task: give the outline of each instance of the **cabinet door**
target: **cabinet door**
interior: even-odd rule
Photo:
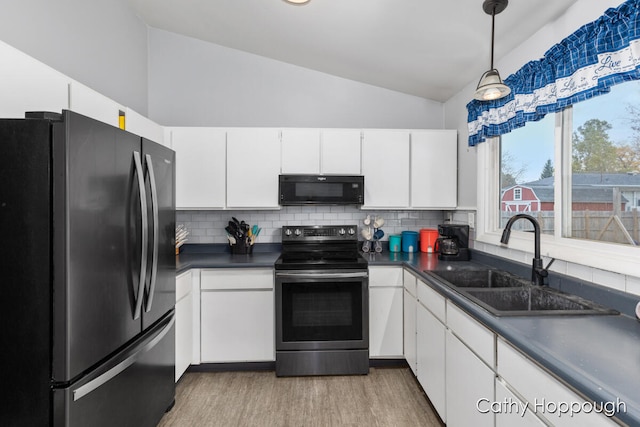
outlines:
[[[176,209],[220,209],[225,207],[225,188],[226,176],[225,169],[226,147],[226,135],[224,130],[212,128],[184,128],[171,128],[171,145],[176,154]]]
[[[446,329],[444,325],[422,304],[418,302],[416,312],[417,338],[416,352],[417,358],[417,378],[434,407],[443,421],[447,422],[445,386],[445,351]]]
[[[320,174],[320,131],[317,129],[283,129],[281,133],[281,147],[282,153],[281,168],[281,172],[285,174],[289,173],[296,174]]]
[[[328,174],[361,175],[361,131],[353,129],[331,129],[322,131],[321,140],[321,173]]]
[[[401,208],[409,206],[409,186],[410,140],[408,131],[392,130],[368,130],[363,133],[362,166],[365,179],[365,208]]]
[[[274,298],[272,290],[243,290],[237,291],[228,290],[201,292],[201,359],[203,363],[261,361],[275,361],[274,339]]]
[[[478,406],[482,399],[494,400],[494,372],[486,365],[454,335],[449,330],[446,334],[446,407],[447,417],[446,421],[448,427],[465,427],[469,426],[480,427],[485,426],[489,427],[494,426],[494,413],[479,413]],[[420,374],[420,364],[418,370]]]
[[[69,108],[73,111],[92,118],[99,121],[106,123],[115,127],[119,127],[119,113],[127,109],[109,98],[78,82],[72,81],[70,85],[69,96]]]
[[[227,208],[279,208],[278,201],[278,177],[280,170],[280,146],[279,131],[274,129],[230,129],[227,133]]]
[[[165,137],[164,128],[156,123],[133,110],[129,108],[126,108],[125,115],[125,129],[130,132],[148,139],[166,146],[170,146],[170,141],[165,141]]]
[[[369,305],[370,355],[372,358],[379,357],[401,357],[403,353],[403,289],[400,287],[370,287],[369,294],[370,298]]]
[[[512,393],[500,379],[496,378],[496,391],[495,402],[506,403],[500,406],[500,410],[496,411],[495,427],[542,427],[547,425],[532,413],[529,407],[523,408],[525,405],[521,400]],[[496,409],[490,407],[491,401],[483,400],[479,406],[481,412],[491,411]]]
[[[411,132],[411,207],[418,208],[455,208],[457,204],[457,132],[453,130],[426,130]]]
[[[529,402],[529,406],[537,416],[546,420],[550,424],[556,426],[589,426],[598,427],[613,426],[617,424],[610,418],[596,411],[577,411],[570,415],[559,410],[557,403],[565,403],[581,405],[586,401],[531,360],[502,339],[499,339],[497,347],[498,361],[497,370],[502,380],[506,383],[524,399]],[[548,407],[544,402],[550,403]]]
[[[0,56],[2,63],[0,70],[0,117],[7,118],[25,118],[25,111],[48,111],[60,113],[62,109],[69,109],[69,84],[71,80],[62,74],[18,50],[0,41]]]
[[[192,276],[191,271],[182,274],[176,278],[175,335],[175,380],[177,381],[191,364],[192,357],[193,335],[192,318],[193,320],[192,285]]]
[[[417,321],[417,299],[405,288],[403,291],[404,295],[403,295],[404,339],[404,356],[414,375],[417,375],[417,331],[416,327]]]

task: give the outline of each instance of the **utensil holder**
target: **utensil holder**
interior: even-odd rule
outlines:
[[[233,254],[251,254],[253,250],[253,245],[247,244],[243,242],[239,242],[233,245],[230,245],[232,255]]]

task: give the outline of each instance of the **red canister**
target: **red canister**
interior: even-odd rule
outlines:
[[[435,249],[436,240],[439,238],[439,234],[437,229],[432,229],[426,228],[428,229],[420,229],[420,248],[421,252],[431,253],[436,252]]]

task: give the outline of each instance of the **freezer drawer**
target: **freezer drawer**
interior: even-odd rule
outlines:
[[[175,395],[174,373],[175,357],[174,351],[175,327],[174,311],[151,329],[141,338],[95,371],[66,388],[53,389],[53,427],[70,427],[81,426],[104,427],[135,427],[156,426],[165,412],[173,406]]]

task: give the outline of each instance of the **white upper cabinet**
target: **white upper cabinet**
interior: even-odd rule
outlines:
[[[281,158],[279,133],[278,129],[260,128],[235,128],[227,131],[227,208],[263,208],[278,209],[278,176],[281,168],[280,163]]]
[[[29,56],[0,41],[0,55],[2,66],[0,66],[0,117],[7,118],[24,118],[27,111],[47,111],[60,113],[64,109],[69,109],[69,84],[71,79]]]
[[[158,143],[168,146],[170,145],[170,141],[165,141],[165,135],[164,128],[146,117],[129,108],[126,108],[125,113],[125,129],[130,132]]]
[[[281,133],[282,155],[281,172],[284,174],[320,174],[320,130],[316,129],[283,129]]]
[[[361,165],[361,131],[353,129],[329,129],[321,131],[321,172],[325,174],[358,175],[362,174]]]
[[[457,130],[425,130],[423,131],[412,131],[411,136],[411,208],[455,208],[457,204]]]
[[[221,209],[225,207],[226,172],[225,166],[226,160],[226,133],[224,129],[210,128],[197,128],[186,127],[182,128],[170,128],[171,140],[171,147],[176,153],[176,209]]]
[[[126,111],[126,108],[107,97],[80,83],[72,81],[70,85],[69,98],[69,108],[78,113],[87,116],[115,127],[119,127],[119,115],[120,111]]]
[[[327,130],[311,129],[283,129],[281,135],[282,159],[281,172],[285,174],[328,174],[361,175],[361,131],[352,129],[331,129]]]
[[[365,177],[365,208],[409,208],[410,169],[410,131],[398,130],[364,130],[363,135],[362,146],[362,170]]]

